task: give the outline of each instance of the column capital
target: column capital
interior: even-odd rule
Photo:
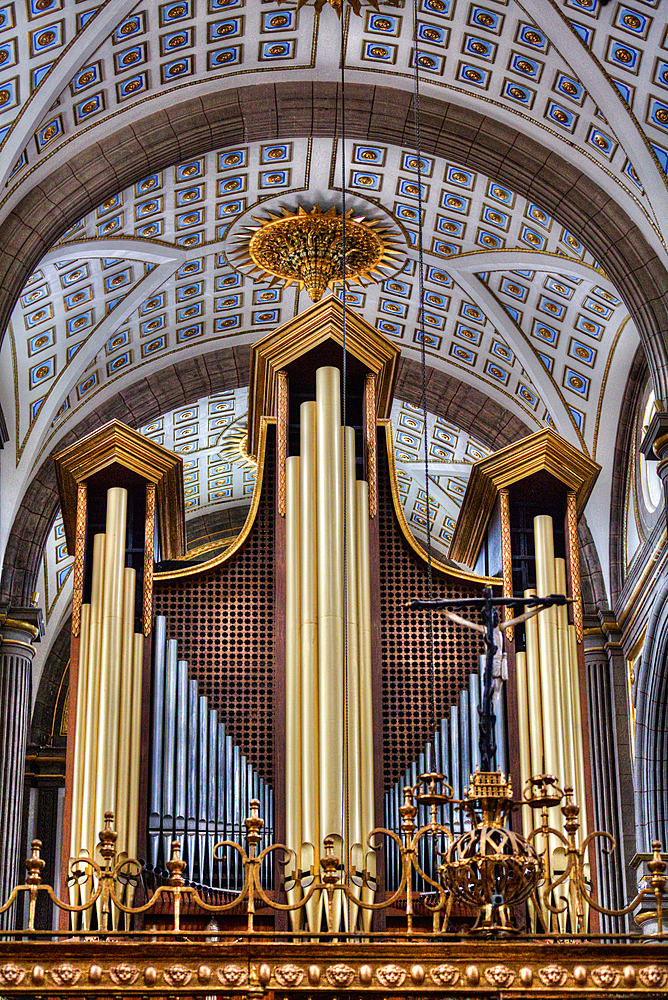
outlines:
[[[653,416],[640,443],[639,449],[648,461],[658,461],[663,462],[668,456],[668,412],[662,411],[656,411]]]
[[[31,660],[35,653],[34,642],[39,642],[44,632],[43,616],[41,608],[34,606],[28,607],[11,605],[3,602],[0,606],[0,642],[4,648],[3,652],[8,652],[7,647],[13,646],[17,655],[28,656]]]

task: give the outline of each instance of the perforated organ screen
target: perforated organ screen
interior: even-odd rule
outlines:
[[[404,603],[412,597],[427,598],[480,596],[480,588],[433,571],[433,589],[430,595],[427,566],[410,550],[395,516],[383,433],[379,433],[379,504],[380,588],[384,755],[384,779],[386,789],[392,786],[409,765],[416,760],[433,734],[430,730],[432,691],[428,651],[428,618],[426,613],[410,611]],[[449,713],[450,707],[457,703],[460,691],[468,686],[469,673],[477,671],[483,647],[479,632],[458,626],[434,612],[433,617],[435,697],[435,711],[438,722]],[[464,611],[461,616],[479,622],[475,613]]]
[[[167,635],[178,640],[179,656],[189,661],[190,676],[198,679],[201,694],[208,694],[210,707],[217,708],[235,742],[260,774],[273,784],[275,516],[275,456],[273,431],[268,439],[261,498],[256,521],[243,548],[232,560],[199,575],[155,582],[156,613],[167,616]],[[388,788],[416,758],[430,737],[430,674],[428,660],[427,615],[406,610],[405,603],[412,596],[428,597],[427,569],[407,545],[394,513],[382,432],[379,437],[379,512],[384,760],[384,781]],[[460,690],[467,686],[469,673],[477,668],[482,647],[476,632],[463,629],[434,614],[434,634],[436,711],[439,721],[457,701]],[[434,573],[433,596],[462,597],[479,594],[479,588]]]
[[[273,429],[269,431],[259,511],[249,537],[239,553],[229,561],[201,574],[165,581],[155,581],[155,613],[167,617],[167,636],[178,640],[179,657],[188,660],[191,677],[198,678],[200,694],[208,695],[210,708],[217,709],[235,743],[262,777],[273,783],[274,599],[275,537],[274,525],[275,489],[275,454]]]

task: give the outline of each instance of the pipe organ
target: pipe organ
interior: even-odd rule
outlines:
[[[262,843],[283,842],[294,852],[280,879],[265,864],[264,885],[290,903],[301,899],[321,858],[324,836],[333,835],[343,871],[369,903],[399,883],[398,856],[393,847],[371,852],[366,838],[374,826],[398,827],[403,788],[427,770],[442,770],[460,799],[478,760],[478,708],[481,702],[481,634],[434,614],[432,664],[427,617],[409,613],[409,598],[477,598],[485,585],[510,592],[576,592],[579,581],[573,535],[578,510],[591,487],[594,465],[549,431],[525,440],[475,466],[451,550],[458,563],[429,560],[408,529],[399,497],[389,416],[399,360],[399,348],[349,310],[346,319],[346,396],[342,408],[344,327],[341,302],[333,297],[320,302],[252,346],[248,453],[257,459],[257,481],[246,525],[231,547],[204,564],[182,560],[183,506],[180,459],[149,443],[142,453],[131,431],[99,434],[74,445],[83,474],[66,452],[60,456],[64,520],[77,544],[73,644],[76,728],[70,754],[67,857],[92,844],[104,810],[114,808],[126,851],[135,848],[152,872],[163,873],[173,842],[180,841],[188,879],[219,891],[239,889],[241,873],[236,855],[215,856],[216,842],[242,839],[250,798],[257,798],[265,825]],[[576,603],[516,629],[508,648],[509,682],[496,707],[497,768],[510,768],[517,791],[530,772],[551,768],[574,783],[583,803],[588,783],[585,701],[578,697],[581,639]],[[303,930],[370,929],[371,915],[354,904],[329,911],[316,897],[289,926]],[[156,492],[157,541],[149,518],[148,485]],[[132,530],[122,524],[123,493],[130,498]],[[86,464],[83,456],[106,450],[112,457]],[[104,534],[98,528],[103,507],[107,518]],[[445,824],[463,822],[448,813]],[[425,872],[435,860],[423,858]]]

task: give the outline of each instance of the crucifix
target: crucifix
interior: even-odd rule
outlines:
[[[485,645],[485,665],[483,683],[482,705],[479,709],[479,746],[482,772],[492,771],[496,748],[494,731],[495,727],[495,715],[493,701],[493,661],[498,648],[495,641],[495,630],[500,629],[504,630],[523,623],[550,606],[562,606],[573,601],[563,595],[550,595],[546,597],[520,597],[494,598],[490,587],[485,587],[481,598],[443,598],[426,600],[415,598],[406,603],[411,610],[441,611],[449,620],[482,633]],[[512,619],[500,622],[497,608],[508,606],[518,606],[524,609],[523,613]],[[481,610],[483,623],[472,622],[460,616],[454,609],[466,609]]]

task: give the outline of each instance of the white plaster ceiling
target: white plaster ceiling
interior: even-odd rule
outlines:
[[[333,140],[295,135],[278,142],[240,144],[177,163],[116,194],[72,227],[46,255],[22,291],[0,354],[0,387],[11,438],[1,459],[7,496],[0,527],[1,548],[30,477],[59,437],[113,394],[183,358],[254,341],[308,305],[306,295],[254,283],[231,267],[226,255],[230,233],[253,208],[340,203],[341,147]],[[457,163],[425,155],[423,165],[426,348],[428,363],[485,392],[534,429],[549,424],[606,466],[597,488],[605,498],[623,382],[639,337],[615,289],[579,241],[537,205]],[[103,137],[179,100],[245,84],[339,80],[340,21],[328,6],[321,15],[265,0],[178,0],[167,2],[29,0],[0,7],[0,171],[7,182],[0,204],[0,221],[49,174]],[[419,62],[422,93],[475,109],[524,132],[595,180],[634,221],[665,265],[668,143],[668,42],[658,0],[600,3],[596,0],[419,0]],[[408,145],[370,145],[347,140],[345,184],[352,203],[371,215],[390,215],[407,248],[405,268],[380,286],[349,289],[348,303],[400,344],[408,357],[419,358],[416,250],[417,207],[414,150]],[[345,19],[347,81],[411,90],[413,83],[412,4],[399,5]],[[602,556],[607,546],[607,511],[593,529]]]

